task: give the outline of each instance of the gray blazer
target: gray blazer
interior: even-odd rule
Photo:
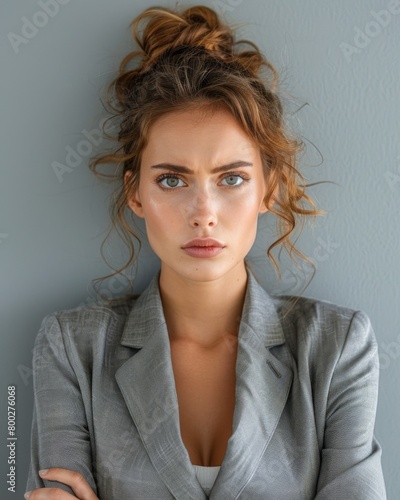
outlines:
[[[374,436],[379,374],[377,343],[367,315],[329,302],[302,297],[291,310],[286,297],[271,297],[248,270],[248,282],[239,333],[236,372],[236,402],[233,421],[233,430],[220,471],[209,499],[336,500],[377,500],[386,498],[381,462],[381,448]],[[115,306],[93,305],[56,312],[45,317],[35,342],[33,357],[35,407],[32,427],[31,460],[27,489],[48,486],[58,486],[70,492],[69,487],[53,481],[43,481],[37,474],[38,469],[57,466],[81,471],[101,500],[162,499],[203,500],[207,498],[198,481],[180,435],[178,406],[167,331],[159,291],[157,274],[140,297]]]

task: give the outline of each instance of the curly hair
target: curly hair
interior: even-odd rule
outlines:
[[[295,256],[308,262],[315,269],[313,262],[295,247],[290,237],[305,217],[321,215],[326,212],[316,209],[315,203],[305,191],[307,185],[296,167],[297,156],[304,147],[304,142],[290,134],[285,124],[282,102],[278,94],[278,72],[263,55],[255,44],[247,40],[236,41],[234,30],[222,21],[215,11],[208,7],[197,5],[180,11],[162,7],[148,7],[130,23],[134,39],[141,50],[131,51],[120,63],[119,72],[106,89],[107,108],[111,115],[102,127],[106,137],[118,142],[117,150],[90,158],[89,167],[98,177],[120,181],[111,208],[112,226],[101,247],[115,228],[129,249],[129,262],[113,273],[93,281],[101,281],[122,272],[136,260],[134,241],[141,243],[137,234],[126,218],[127,203],[133,190],[138,188],[140,177],[141,154],[147,143],[150,127],[162,116],[170,112],[192,109],[227,109],[259,147],[265,176],[269,188],[264,201],[276,217],[278,237],[268,248],[267,254],[281,277],[280,266],[270,250],[279,245],[287,250],[292,260]],[[118,118],[118,137],[111,136],[105,129],[108,120]],[[99,164],[111,165],[112,173],[100,172]],[[251,49],[238,51],[237,45],[242,43],[250,45]],[[139,57],[139,63],[129,70],[128,63]],[[125,174],[129,170],[129,181],[124,183]],[[143,21],[145,27],[139,32],[139,26]]]

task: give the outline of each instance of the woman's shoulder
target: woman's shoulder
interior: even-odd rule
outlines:
[[[82,303],[72,308],[58,309],[46,315],[44,319],[52,317],[57,319],[60,323],[69,324],[87,322],[92,322],[101,323],[105,321],[109,321],[114,318],[120,318],[122,319],[128,315],[136,299],[131,297],[112,301],[106,301],[102,300],[92,301],[88,303]]]
[[[370,321],[367,313],[362,310],[346,305],[310,296],[290,294],[275,294],[266,288],[250,274],[250,299],[248,308],[253,315],[253,323],[260,323],[262,328],[275,329],[275,336],[279,337],[277,330],[282,329],[286,339],[295,341],[302,339],[311,342],[318,342],[322,339],[333,339],[335,343],[340,339],[344,340],[351,326],[362,325],[368,329],[370,328]]]
[[[283,295],[274,297],[274,301],[279,317],[286,343],[296,357],[302,352],[307,352],[308,357],[316,359],[322,355],[325,360],[327,356],[338,357],[346,349],[354,347],[369,349],[373,351],[377,348],[376,340],[369,316],[365,311],[329,301],[310,297]]]
[[[355,314],[367,315],[364,311],[360,310],[341,304],[322,299],[305,296],[285,295],[281,295],[272,297],[281,316],[286,317],[290,321],[299,321],[299,320],[316,322],[320,324],[333,323],[331,322],[345,323],[352,319]]]
[[[130,312],[136,300],[136,297],[131,297],[114,301],[95,301],[78,305],[72,308],[58,309],[44,316],[41,322],[40,328],[36,338],[36,344],[53,339],[57,339],[64,344],[86,345],[104,341],[104,338],[118,338],[122,332]]]

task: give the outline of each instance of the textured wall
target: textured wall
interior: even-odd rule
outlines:
[[[298,246],[317,263],[317,273],[304,294],[366,311],[371,318],[380,347],[381,373],[376,433],[383,447],[383,463],[389,499],[399,498],[400,478],[398,473],[400,405],[398,384],[400,374],[399,211],[400,207],[399,88],[400,1],[362,0],[316,0],[294,1],[218,0],[205,2],[239,25],[240,37],[254,39],[281,73],[290,126],[303,137],[308,147],[300,162],[307,181],[330,180],[335,184],[322,184],[309,189],[321,208],[329,212],[312,227],[305,227]],[[104,144],[94,135],[103,115],[99,94],[115,72],[118,62],[130,47],[129,21],[145,7],[156,4],[173,6],[175,2],[85,0],[77,3],[67,0],[19,1],[2,1],[1,27],[2,85],[0,214],[1,330],[2,353],[1,498],[6,498],[6,388],[13,383],[17,388],[17,433],[18,441],[17,498],[22,497],[27,473],[32,400],[31,351],[43,315],[91,300],[90,281],[109,272],[98,251],[109,225],[107,207],[112,188],[95,181],[87,168],[88,150],[87,135],[101,148]],[[270,221],[267,216],[260,226],[260,235],[250,256],[261,279],[270,292],[300,292],[303,282],[284,270],[282,284],[276,284],[273,272],[263,254]],[[159,264],[147,247],[140,262],[136,290],[141,291]],[[123,257],[123,248],[117,240],[106,252]],[[108,287],[112,293],[122,290],[122,283],[115,279]]]

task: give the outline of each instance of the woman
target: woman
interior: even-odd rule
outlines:
[[[303,257],[290,240],[300,220],[319,215],[296,168],[296,156],[303,144],[288,136],[276,87],[277,73],[253,44],[253,50],[236,51],[233,33],[210,8],[199,6],[180,11],[150,7],[133,21],[134,36],[141,50],[128,55],[121,64],[120,72],[109,88],[114,88],[117,106],[112,109],[121,119],[118,151],[95,159],[91,166],[96,173],[98,164],[124,165],[115,175],[124,181],[114,207],[115,219],[128,234],[137,237],[124,218],[126,208],[144,220],[149,243],[162,262],[160,270],[140,297],[55,312],[44,319],[35,343],[34,360],[35,411],[32,432],[31,466],[27,486],[29,499],[208,499],[305,499],[386,499],[380,460],[381,449],[374,436],[378,383],[377,343],[366,313],[303,297],[272,297],[258,284],[245,259],[255,240],[258,218],[268,212],[278,217],[279,238],[269,246],[268,255],[277,267],[270,250],[280,244],[293,255]],[[127,63],[137,55],[142,58],[138,67],[128,70]],[[261,79],[261,68],[269,69],[272,79]],[[148,20],[141,37],[138,33],[139,22]]]

